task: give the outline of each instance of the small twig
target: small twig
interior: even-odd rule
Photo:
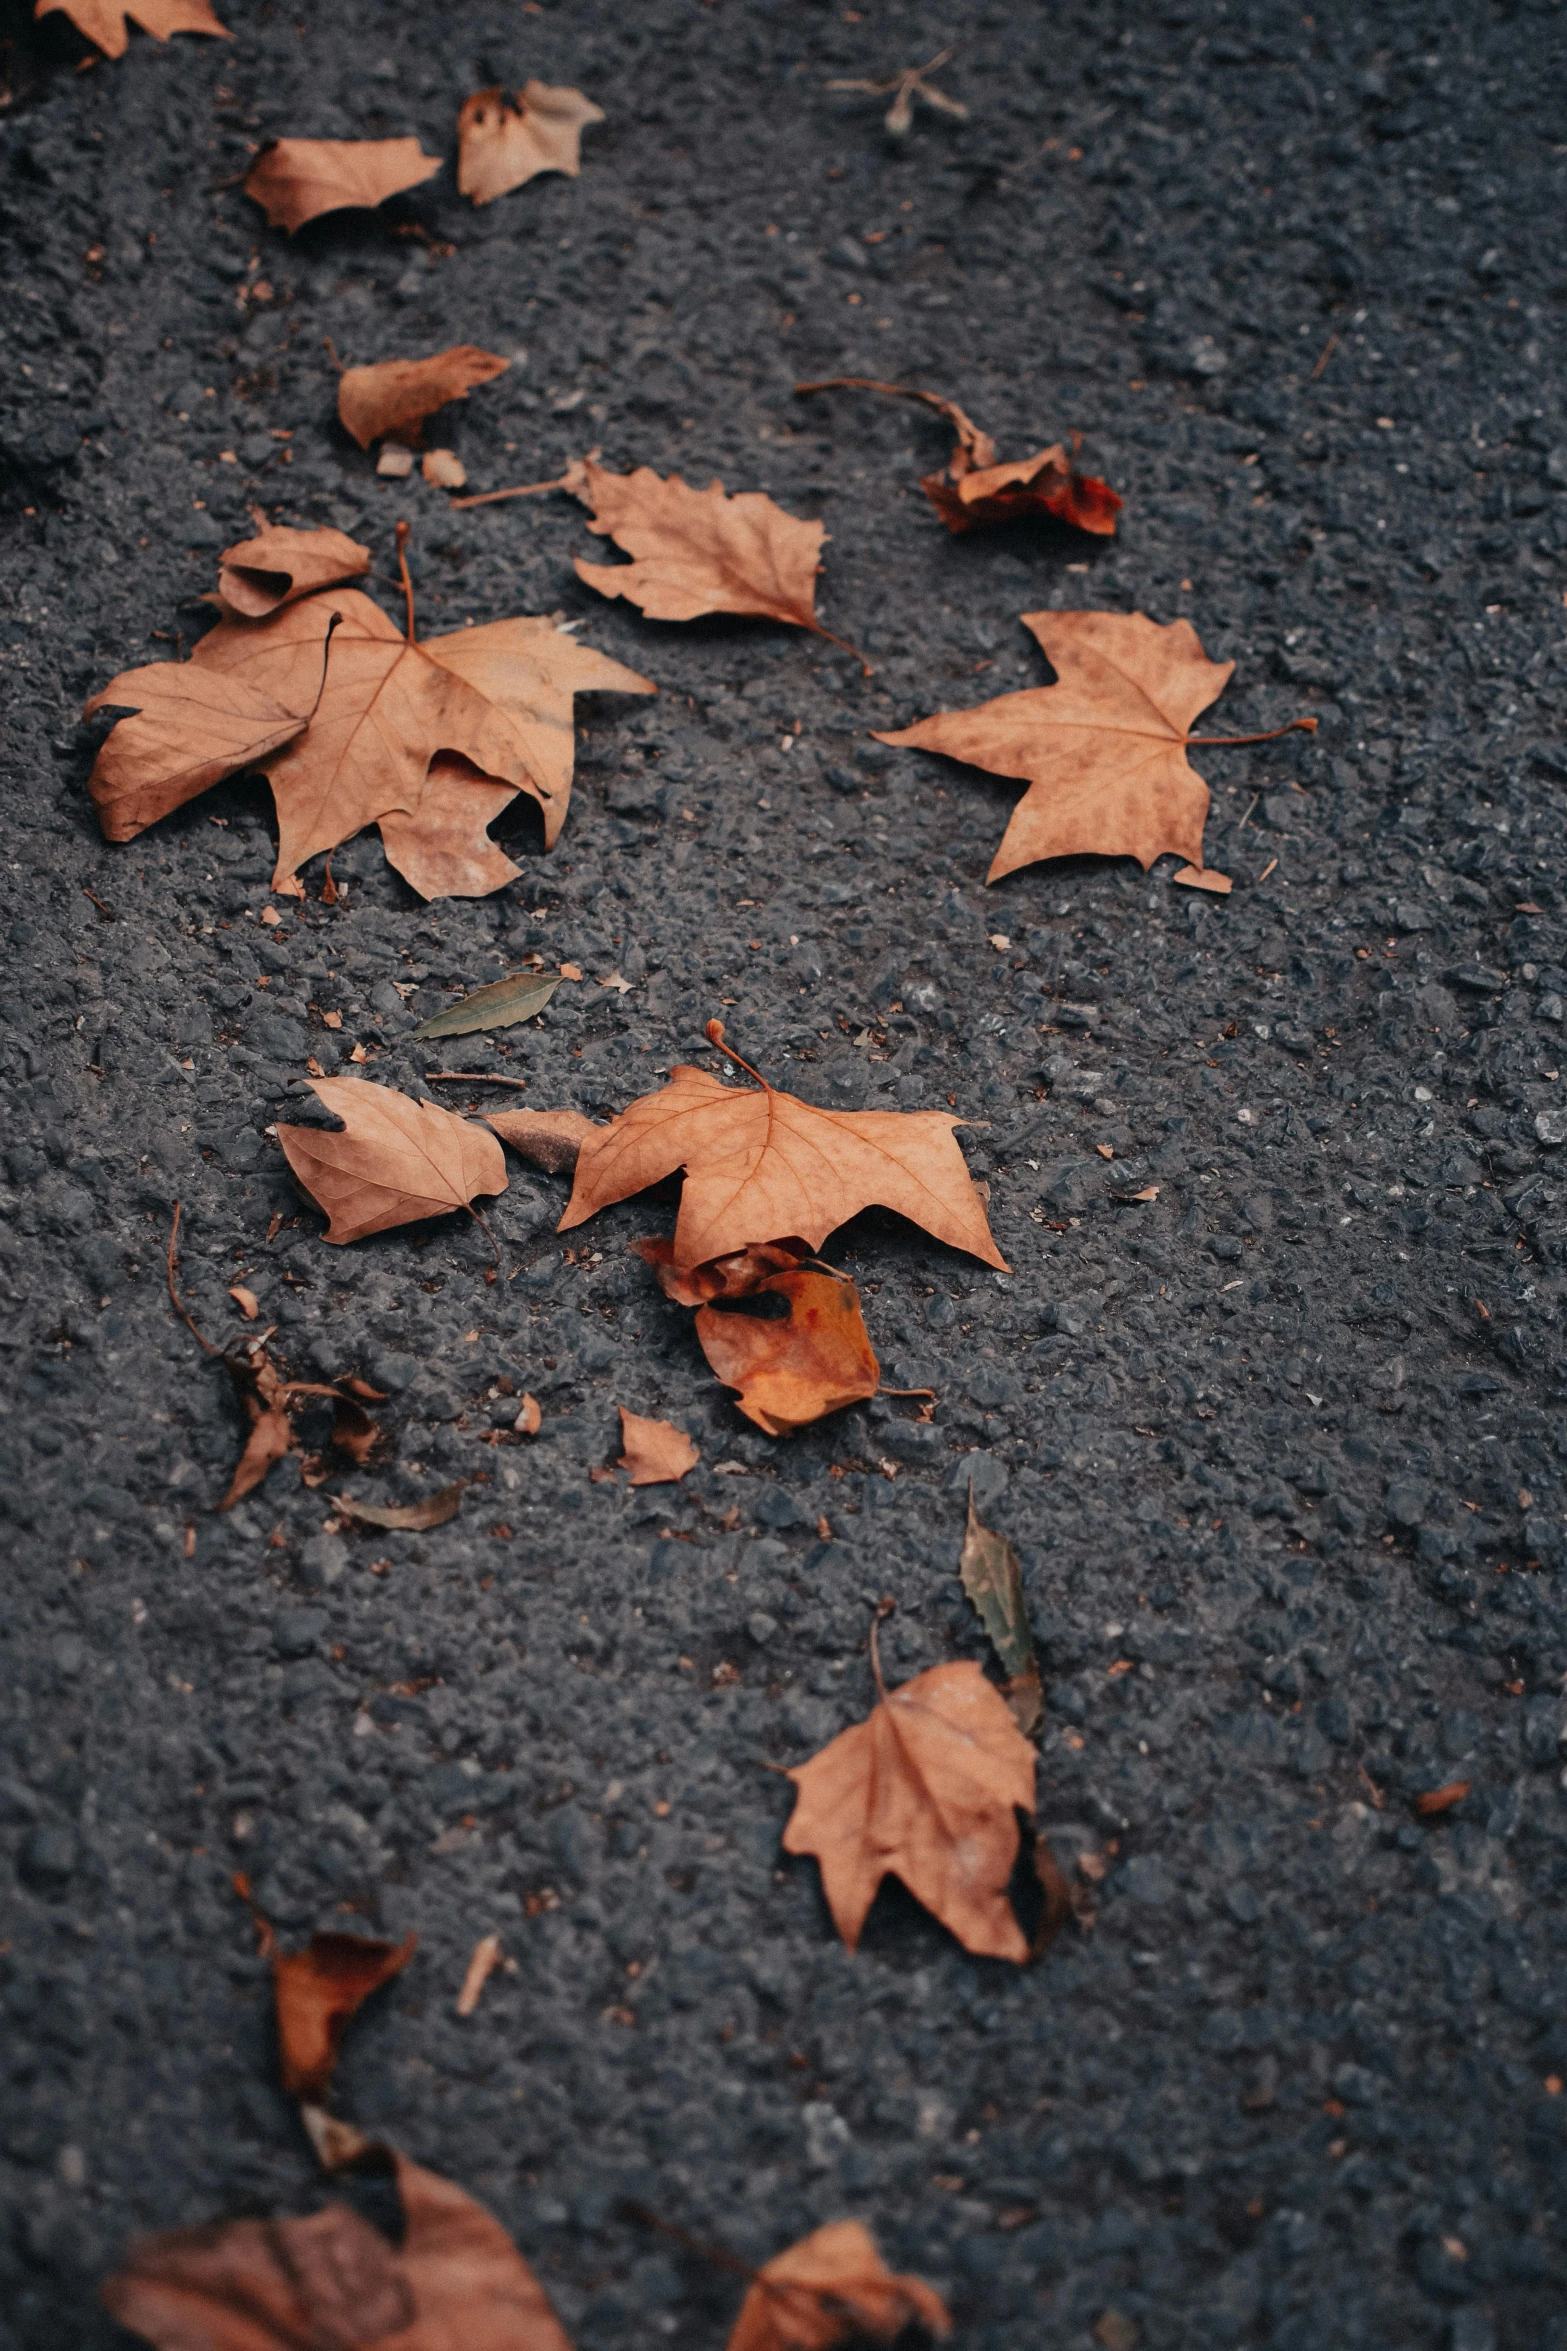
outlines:
[[[489,1084],[523,1090],[528,1086],[529,1081],[525,1079],[487,1073],[428,1070],[425,1074],[426,1082],[460,1082]]]
[[[347,365],[340,358],[330,337],[323,337],[323,343],[324,347],[340,375],[347,372]]]
[[[1251,801],[1237,828],[1237,832],[1245,828],[1262,796],[1259,792],[1253,794]]]
[[[451,499],[450,504],[454,510],[471,508],[521,497],[529,497],[568,487],[569,475],[563,475],[554,479]]]
[[[110,921],[114,921],[118,919],[115,913],[97,896],[93,890],[83,884],[81,893],[88,897],[104,918]]]
[[[177,1200],[174,1204],[167,1254],[167,1277],[169,1296],[174,1309],[206,1352],[214,1356],[222,1356],[224,1351],[214,1346],[199,1329],[178,1294],[176,1266],[177,1239],[183,1205]]]
[[[1329,362],[1339,339],[1339,330],[1335,329],[1330,334],[1311,372],[1310,380],[1315,381],[1321,376]]]
[[[1184,740],[1187,746],[1221,747],[1254,744],[1275,739],[1293,730],[1316,732],[1320,723],[1316,715],[1294,719],[1277,728],[1264,732],[1223,737],[1187,736]]]

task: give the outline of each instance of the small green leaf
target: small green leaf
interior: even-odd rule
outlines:
[[[542,1011],[559,985],[558,978],[519,974],[476,990],[443,1012],[432,1016],[413,1032],[415,1039],[436,1039],[507,1027],[522,1022]]]
[[[1034,1645],[1023,1599],[1020,1565],[1012,1546],[1003,1536],[981,1525],[975,1507],[970,1481],[966,1535],[960,1561],[960,1578],[1008,1677],[1006,1695],[1020,1732],[1029,1737],[1037,1730],[1043,1711],[1042,1692]]]

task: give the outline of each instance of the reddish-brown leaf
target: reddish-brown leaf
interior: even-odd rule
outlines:
[[[807,1763],[789,1772],[800,1793],[782,1842],[788,1852],[817,1856],[828,1903],[842,1940],[853,1950],[883,1878],[891,1873],[973,1953],[1024,1962],[1030,1950],[1006,1894],[1019,1849],[1018,1811],[1033,1813],[1035,1751],[1021,1735],[1005,1700],[972,1661],[936,1666],[881,1698],[868,1720],[842,1733]]]
[[[272,1964],[281,2078],[288,2095],[319,2103],[326,2097],[346,2027],[370,1994],[405,1968],[417,1947],[417,1935],[410,1934],[402,1944],[338,1933],[316,1933],[304,1950],[289,1954],[273,1951]]]
[[[750,2287],[729,2340],[728,2351],[830,2351],[857,2338],[891,2343],[914,2323],[940,2339],[950,2331],[951,2317],[940,2295],[924,2281],[909,2275],[896,2275],[887,2268],[869,2231],[858,2221],[828,2223],[765,2264]]]
[[[685,1178],[674,1240],[674,1265],[683,1272],[758,1242],[797,1237],[816,1250],[832,1231],[871,1204],[890,1208],[950,1245],[1004,1268],[953,1132],[963,1121],[948,1112],[841,1112],[823,1110],[771,1088],[748,1064],[738,1064],[756,1082],[754,1090],[725,1086],[717,1077],[689,1065],[672,1069],[669,1083],[581,1139],[573,1192],[558,1229],[564,1230],[684,1168]],[[721,1023],[711,1022],[707,1033],[727,1054]]]
[[[875,1395],[880,1375],[854,1282],[825,1271],[800,1269],[774,1274],[756,1284],[751,1296],[785,1300],[789,1313],[779,1320],[743,1309],[703,1305],[696,1314],[695,1331],[708,1362],[719,1379],[739,1392],[739,1410],[771,1436],[787,1435],[831,1412]]]
[[[630,1483],[635,1486],[680,1481],[700,1461],[700,1452],[685,1431],[666,1421],[641,1416],[619,1406],[624,1451],[618,1465],[630,1472]]]
[[[343,208],[374,208],[393,195],[423,183],[441,169],[441,158],[424,155],[415,137],[375,141],[277,139],[263,149],[245,177],[244,191],[265,210],[268,225],[294,231],[316,217]]]
[[[110,58],[120,58],[128,44],[127,18],[160,42],[165,42],[176,33],[187,32],[227,38],[233,37],[218,20],[207,0],[36,0],[35,20],[60,11],[90,40]]]
[[[742,1298],[753,1294],[776,1274],[794,1270],[800,1262],[801,1251],[779,1244],[758,1244],[682,1272],[675,1265],[673,1244],[666,1239],[651,1237],[632,1242],[632,1249],[652,1267],[664,1293],[676,1302],[696,1308],[719,1298]]]
[[[465,101],[456,120],[459,144],[458,188],[478,206],[485,205],[543,172],[579,174],[581,132],[586,125],[605,120],[603,111],[573,87],[553,87],[532,79],[514,98],[500,87],[480,91]]]
[[[218,597],[231,613],[250,620],[266,618],[290,601],[370,570],[370,551],[341,532],[330,528],[299,529],[269,524],[256,537],[227,549],[220,558]]]
[[[477,347],[464,344],[417,361],[394,360],[345,369],[339,381],[338,410],[342,424],[363,449],[387,434],[417,448],[423,421],[451,401],[465,397],[471,388],[494,379],[511,365],[507,359]]]
[[[106,708],[124,708],[134,714],[118,720],[98,752],[88,785],[106,839],[125,842],[230,774],[263,764],[305,731],[319,678],[320,643],[317,639],[317,679],[309,682],[299,667],[284,681],[288,699],[246,679],[215,676],[194,661],[155,663],[121,673],[85,704],[84,718]]]
[[[325,1240],[339,1245],[406,1223],[468,1207],[478,1195],[499,1193],[508,1187],[504,1155],[484,1125],[359,1078],[324,1078],[310,1082],[321,1104],[344,1122],[340,1132],[280,1124],[276,1134],[295,1177],[330,1218]]]
[[[523,1110],[488,1114],[487,1123],[500,1138],[547,1173],[564,1173],[575,1169],[582,1143],[605,1130],[574,1110],[539,1111]]]
[[[133,2242],[120,2270],[103,2286],[102,2299],[116,2320],[163,2351],[572,2351],[542,2287],[493,2216],[464,2190],[391,2150],[406,2229],[397,2249],[346,2204],[334,2203],[306,2218],[233,2221]]]

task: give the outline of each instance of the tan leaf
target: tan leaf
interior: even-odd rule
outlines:
[[[264,209],[269,226],[282,226],[291,232],[320,215],[344,208],[374,208],[389,197],[423,183],[441,169],[441,158],[424,155],[415,137],[375,141],[277,139],[264,148],[246,175],[244,191]]]
[[[187,32],[232,38],[206,0],[37,0],[34,14],[37,21],[54,12],[64,12],[75,26],[110,58],[120,58],[128,45],[127,18],[162,43],[176,33]]]
[[[891,1209],[948,1243],[1004,1269],[953,1132],[962,1121],[949,1113],[838,1112],[819,1109],[769,1087],[746,1063],[738,1065],[757,1081],[755,1090],[729,1087],[699,1068],[678,1065],[665,1086],[581,1138],[573,1194],[558,1229],[569,1230],[605,1206],[633,1195],[684,1167],[686,1173],[674,1240],[674,1265],[682,1272],[762,1240],[798,1237],[815,1250],[833,1230],[871,1204]],[[708,1036],[735,1060],[718,1022],[709,1023]]]
[[[370,551],[341,532],[331,528],[301,529],[272,525],[261,531],[257,537],[229,548],[220,556],[219,595],[224,606],[235,615],[251,620],[263,618],[300,597],[370,570]]]
[[[537,1112],[525,1111],[491,1113],[486,1121],[498,1136],[531,1162],[550,1174],[575,1170],[582,1142],[605,1131],[579,1112],[569,1110]]]
[[[389,810],[376,820],[388,862],[426,901],[455,896],[483,897],[519,877],[522,872],[487,831],[516,797],[516,786],[497,782],[456,753],[440,753],[431,761],[415,815]]]
[[[306,729],[319,674],[322,629],[315,640],[316,679],[308,686],[301,666],[280,682],[304,706],[295,708],[259,683],[214,676],[191,661],[152,664],[120,674],[84,705],[84,718],[106,708],[125,707],[135,714],[118,720],[97,755],[88,785],[104,837],[125,842],[232,773],[265,762]]]
[[[455,2006],[455,2013],[465,2020],[476,2012],[485,1984],[502,1959],[502,1948],[499,1936],[493,1933],[480,1938],[475,1944]]]
[[[344,1122],[341,1133],[281,1124],[276,1134],[295,1177],[330,1218],[325,1240],[338,1245],[407,1223],[469,1207],[477,1195],[503,1192],[508,1184],[503,1153],[483,1125],[357,1077],[311,1080],[312,1089],[325,1108]]]
[[[316,1933],[301,1952],[271,1954],[282,2088],[290,2095],[318,2102],[326,2097],[346,2027],[369,1995],[405,1968],[417,1947],[418,1935],[410,1934],[402,1944],[338,1933]]]
[[[492,2214],[454,2184],[389,2149],[405,2225],[399,2249],[344,2203],[333,2203],[308,2218],[233,2221],[139,2240],[102,2291],[102,2300],[118,2322],[163,2351],[455,2351],[572,2351],[542,2287]],[[366,2153],[371,2145],[350,2131],[346,2149]]]
[[[700,1460],[700,1452],[685,1432],[667,1421],[643,1417],[619,1406],[624,1451],[618,1465],[630,1472],[630,1484],[640,1486],[681,1480]]]
[[[395,442],[387,441],[381,448],[377,456],[376,471],[378,478],[407,479],[414,472],[415,458],[413,449]]]
[[[423,360],[394,360],[346,369],[339,380],[338,413],[345,428],[363,449],[373,441],[389,433],[418,446],[423,421],[447,404],[508,370],[509,360],[473,345],[454,346]]]
[[[1190,723],[1222,690],[1235,664],[1208,662],[1192,625],[1181,619],[1162,627],[1140,614],[1041,612],[1022,617],[1057,672],[1058,684],[1006,695],[967,711],[946,713],[876,739],[934,751],[1028,783],[986,877],[991,882],[1033,861],[1073,854],[1130,855],[1146,869],[1170,850],[1200,869],[1209,789],[1186,761],[1187,745],[1262,741],[1296,727],[1314,731],[1315,717],[1264,734],[1235,737],[1192,737]]]
[[[466,471],[461,461],[451,449],[437,448],[428,451],[423,457],[421,468],[423,478],[433,486],[449,489],[463,488],[467,479]]]
[[[500,87],[481,91],[465,101],[456,120],[459,144],[458,188],[477,205],[485,205],[543,172],[580,173],[580,133],[585,125],[605,120],[603,111],[573,87],[553,87],[532,79],[513,99]]]
[[[1122,499],[1099,478],[1079,474],[1061,443],[1019,461],[998,462],[993,438],[980,430],[957,404],[929,392],[868,379],[844,378],[795,385],[796,397],[836,389],[855,389],[916,401],[942,415],[952,426],[957,439],[945,470],[921,478],[921,486],[949,529],[959,534],[975,527],[1046,514],[1097,535],[1113,535]]]
[[[468,1480],[460,1480],[437,1491],[419,1503],[408,1505],[379,1505],[355,1500],[340,1494],[332,1496],[334,1507],[343,1515],[359,1523],[387,1531],[424,1532],[447,1523],[458,1516]]]
[[[259,1303],[253,1291],[243,1285],[236,1284],[230,1287],[229,1294],[235,1301],[242,1315],[248,1320],[254,1321],[259,1316]]]
[[[824,1271],[795,1269],[760,1280],[749,1295],[786,1300],[788,1316],[778,1320],[741,1309],[703,1305],[695,1316],[695,1332],[710,1366],[721,1381],[739,1391],[739,1410],[771,1436],[787,1435],[827,1414],[877,1394],[879,1373],[854,1283]]]
[[[651,619],[681,621],[717,612],[771,619],[806,629],[841,645],[815,618],[814,599],[825,526],[791,517],[761,492],[727,496],[716,478],[704,492],[691,488],[677,474],[664,479],[645,466],[628,475],[615,474],[589,458],[573,467],[568,486],[595,515],[591,527],[636,559],[624,567],[575,563],[579,577],[608,597],[629,599]]]
[[[537,1400],[530,1394],[524,1393],[513,1427],[519,1434],[536,1435],[542,1423],[542,1410]]]
[[[1220,871],[1187,865],[1175,872],[1171,878],[1174,883],[1203,890],[1216,895],[1229,895],[1233,887],[1232,878]]]
[[[1029,1946],[1006,1896],[1019,1848],[1018,1810],[1033,1811],[1035,1758],[1003,1699],[972,1661],[933,1667],[888,1695],[876,1669],[880,1699],[869,1719],[840,1734],[813,1759],[789,1772],[800,1793],[782,1840],[787,1852],[816,1855],[833,1920],[846,1944],[854,1950],[883,1877],[891,1873],[973,1953],[1023,1962]]]
[[[950,2315],[941,2297],[924,2280],[889,2272],[869,2231],[857,2221],[826,2224],[767,2263],[749,2288],[728,2344],[728,2351],[829,2351],[858,2337],[891,2343],[913,2323],[940,2339],[950,2332]]]

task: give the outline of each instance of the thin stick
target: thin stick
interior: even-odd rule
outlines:
[[[885,1704],[887,1693],[879,1658],[878,1632],[880,1620],[895,1611],[896,1601],[889,1596],[877,1604],[873,1615],[869,1637],[869,1653],[879,1698]]]
[[[814,620],[810,625],[813,632],[845,652],[860,663],[863,676],[869,678],[875,674],[873,667],[861,651]]]
[[[1276,729],[1265,732],[1224,737],[1210,737],[1190,736],[1184,738],[1185,744],[1213,747],[1254,744],[1276,739],[1289,731],[1298,730],[1316,732],[1320,721],[1314,716],[1295,718]]]
[[[460,1082],[490,1084],[522,1090],[528,1086],[529,1080],[488,1073],[429,1070],[425,1073],[426,1082]]]
[[[564,475],[555,479],[452,499],[449,503],[453,509],[466,509],[522,497],[529,497],[568,486],[568,476]]]
[[[333,340],[329,337],[323,337],[323,345],[340,375],[347,372],[346,364],[338,355]]]
[[[414,605],[413,587],[406,557],[406,545],[411,532],[411,525],[405,520],[400,520],[396,526],[396,536],[399,567],[407,612],[406,633],[407,641],[410,645],[415,643]]]
[[[1311,372],[1310,380],[1315,381],[1321,376],[1330,360],[1339,339],[1339,330],[1335,329],[1331,333]]]
[[[182,1210],[181,1202],[175,1200],[167,1253],[167,1276],[169,1296],[174,1309],[208,1355],[219,1356],[223,1351],[213,1345],[198,1328],[179,1296],[177,1288],[176,1261],[177,1240]]]

